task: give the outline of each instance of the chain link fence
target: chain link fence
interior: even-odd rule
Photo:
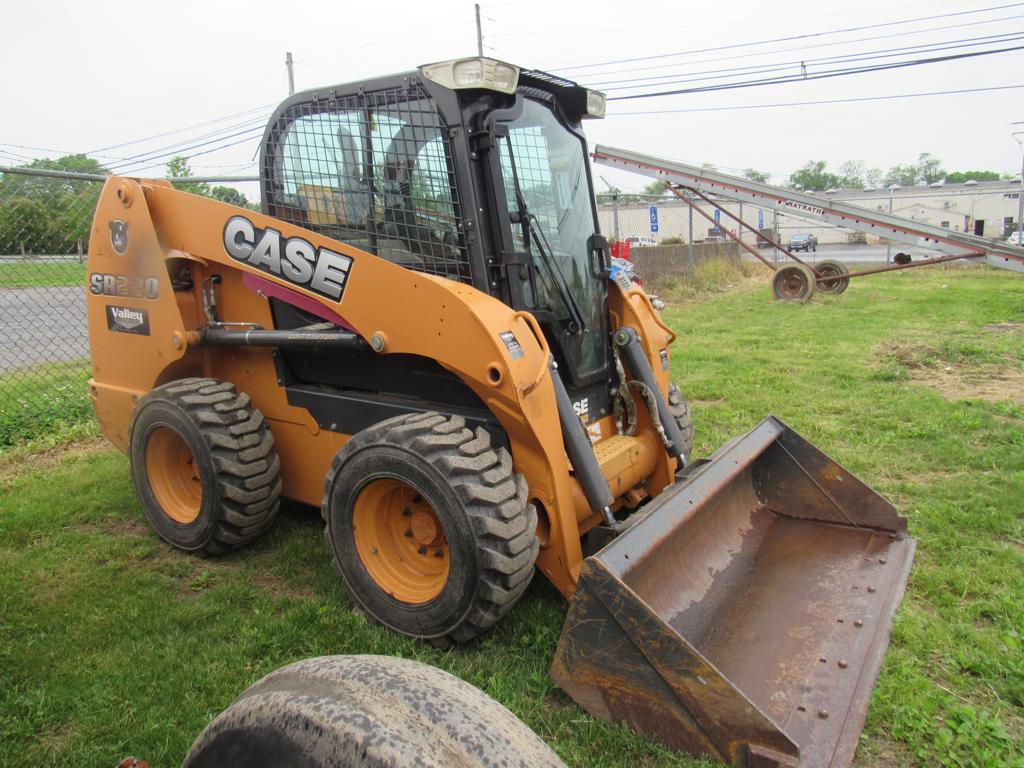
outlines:
[[[86,386],[90,368],[85,308],[86,261],[93,213],[105,176],[28,168],[0,168],[0,400],[0,446],[10,445],[84,419],[91,413]],[[752,259],[725,235],[726,227],[770,259],[779,257],[757,233],[759,229],[787,245],[794,235],[813,235],[816,249],[805,254],[810,260],[832,258],[856,263],[885,262],[901,251],[917,258],[933,254],[822,223],[730,201],[716,201],[715,205],[699,204],[707,218],[672,196],[622,195],[618,202],[599,194],[598,205],[600,228],[611,239],[628,240],[642,274],[651,279],[686,271],[707,258]],[[959,231],[1004,239],[1016,230],[1020,189],[1019,182],[981,182],[974,184],[896,190],[844,190],[832,197],[868,208]],[[259,199],[255,177],[226,179],[180,179],[192,191],[211,192],[205,182],[229,181],[251,201]],[[651,208],[657,211],[657,231],[652,231]],[[751,228],[745,230],[726,214],[732,214]],[[243,202],[238,194],[228,202]]]
[[[93,213],[102,188],[104,176],[25,168],[0,168],[0,387],[0,446],[11,445],[86,419],[91,413],[86,384],[90,371],[85,303],[86,263]],[[244,186],[250,200],[259,198],[255,178]],[[189,183],[203,183],[204,179],[188,179]]]

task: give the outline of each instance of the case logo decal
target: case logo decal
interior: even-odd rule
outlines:
[[[232,216],[225,225],[223,238],[226,251],[231,258],[340,303],[354,261],[349,257],[323,247],[317,248],[302,237],[284,237],[281,232],[270,227],[261,230],[244,216]]]

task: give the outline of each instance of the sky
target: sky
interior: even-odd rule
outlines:
[[[409,70],[426,63],[476,54],[474,3],[450,0],[357,2],[123,2],[35,2],[11,4],[2,12],[9,33],[0,49],[0,164],[88,151],[110,166],[145,175],[161,175],[168,152],[198,153],[190,162],[195,174],[254,174],[261,127],[272,107],[288,95],[284,53],[292,51],[297,90]],[[801,74],[801,60],[809,78],[834,69],[1024,46],[1024,4],[997,0],[932,2],[908,0],[725,2],[554,0],[502,0],[480,3],[485,55],[558,74],[604,90],[612,97]],[[1014,121],[1024,121],[1024,49],[996,54],[847,76],[716,91],[608,101],[608,118],[584,125],[590,141],[736,172],[755,167],[780,182],[808,160],[827,160],[832,170],[848,159],[884,169],[930,151],[950,170],[988,169],[1015,175],[1021,167],[1021,149],[1012,136]],[[649,179],[599,168],[598,172],[626,191],[642,189]],[[993,88],[1002,89],[879,101],[876,97]],[[850,100],[871,100],[791,106],[795,102]]]

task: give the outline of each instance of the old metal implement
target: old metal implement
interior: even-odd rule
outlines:
[[[888,502],[773,416],[723,449],[649,505],[627,531],[585,561],[552,668],[554,680],[596,717],[627,724],[670,746],[741,766],[847,766],[851,762],[888,642],[894,615],[904,592],[916,544],[906,534],[906,522]]]

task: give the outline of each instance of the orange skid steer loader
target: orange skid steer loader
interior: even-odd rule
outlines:
[[[742,766],[849,764],[914,555],[903,518],[883,499],[772,416],[707,460],[689,462],[692,427],[686,402],[669,378],[669,348],[675,338],[642,290],[609,269],[608,243],[600,234],[581,119],[604,116],[604,96],[552,75],[476,58],[423,66],[415,72],[293,95],[271,117],[261,147],[262,213],[175,191],[167,182],[111,178],[104,187],[93,224],[87,279],[94,410],[108,438],[128,455],[141,506],[159,536],[183,551],[215,555],[250,542],[271,526],[281,497],[321,506],[330,553],[353,598],[370,616],[399,633],[440,643],[465,642],[489,628],[514,606],[537,568],[571,601],[552,671],[555,680],[592,714],[629,725],[677,748]]]

